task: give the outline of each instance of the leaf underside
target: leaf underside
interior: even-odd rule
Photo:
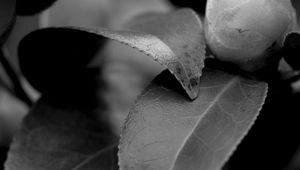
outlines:
[[[143,15],[139,15],[133,19],[124,27],[130,31],[120,31],[114,32],[106,30],[98,30],[97,33],[108,38],[113,39],[137,49],[146,54],[154,58],[154,60],[167,67],[180,83],[190,98],[195,99],[199,92],[199,88],[200,78],[202,74],[202,69],[204,68],[205,52],[206,45],[204,35],[204,28],[200,18],[193,10],[186,8],[188,9],[181,9],[167,14],[161,13],[147,13]]]
[[[58,28],[48,28],[35,31],[23,38],[19,45],[18,52],[20,67],[22,73],[34,88],[41,92],[43,95],[52,96],[59,98],[63,96],[77,95],[78,99],[78,92],[85,93],[91,88],[84,88],[89,84],[96,84],[90,82],[94,80],[94,75],[102,68],[90,67],[89,64],[96,55],[98,51],[105,43],[104,39],[94,34],[74,29]]]
[[[56,39],[57,42],[66,41],[62,33],[69,30],[73,32],[77,30],[79,34],[84,34],[81,32],[86,32],[87,36],[91,36],[91,33],[100,39],[111,39],[127,45],[140,51],[151,57],[156,61],[170,70],[183,87],[190,98],[194,99],[198,96],[200,79],[203,67],[204,67],[205,51],[205,44],[203,28],[200,18],[195,12],[189,9],[183,9],[177,11],[165,14],[163,13],[151,13],[143,15],[133,19],[133,21],[128,23],[126,31],[115,31],[104,29],[69,28],[50,28],[42,29],[32,33],[25,38],[28,41],[32,39],[31,37],[38,37],[35,35],[39,34],[40,40],[30,41],[30,44],[26,43],[26,48],[34,49],[36,45],[40,46],[42,45],[50,49],[51,46],[55,46],[54,42],[47,42],[47,39],[43,39],[42,32],[53,35],[50,39]],[[24,55],[19,51],[19,56],[24,56],[22,61],[35,61],[35,59],[30,60],[31,55],[29,54],[35,51],[31,50],[28,54]],[[20,62],[21,68],[28,68],[32,70],[30,62]],[[31,74],[37,74],[36,70]],[[47,61],[48,59],[43,58],[43,61]],[[20,49],[23,49],[21,42]],[[29,78],[34,76],[28,75]]]
[[[88,170],[100,169],[98,170],[117,170],[117,145],[118,141],[116,137],[110,133],[102,124],[92,119],[85,113],[71,109],[59,108],[42,99],[32,108],[32,109],[28,116],[24,120],[21,131],[17,134],[12,143],[8,154],[8,158],[5,164],[5,169],[8,170]]]
[[[258,115],[267,93],[267,84],[242,78],[242,77],[211,69],[205,67],[201,80],[199,97],[193,101],[189,101],[183,94],[179,92],[176,80],[166,71],[159,75],[138,99],[135,105],[128,116],[124,126],[119,147],[119,163],[122,170],[200,170],[219,170],[229,158],[241,140],[246,134]]]

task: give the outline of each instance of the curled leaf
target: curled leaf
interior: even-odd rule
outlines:
[[[206,44],[205,46],[204,29],[200,18],[192,9],[182,9],[167,14],[159,13],[148,13],[135,17],[125,26],[127,29],[140,32],[120,32],[123,36],[117,36],[107,32],[101,32],[103,35],[129,45],[140,50],[146,54],[151,56],[162,65],[167,67],[170,71],[182,85],[191,99],[195,99],[198,95],[199,89],[198,90],[201,74],[204,67],[205,52]]]
[[[130,30],[124,31],[115,31],[104,29],[67,28],[48,28],[39,30],[30,34],[21,42],[19,52],[21,69],[23,68],[25,76],[33,82],[45,84],[41,78],[42,70],[50,70],[55,71],[58,65],[64,66],[68,65],[68,67],[74,65],[73,61],[69,61],[60,65],[60,60],[68,61],[60,57],[70,53],[76,58],[85,58],[78,60],[90,61],[91,57],[90,53],[85,54],[90,48],[94,52],[95,46],[100,45],[97,42],[106,38],[118,41],[134,48],[154,58],[155,60],[169,69],[179,81],[191,99],[195,99],[198,95],[201,73],[204,66],[205,52],[205,46],[203,28],[199,17],[191,9],[184,9],[167,14],[160,14],[154,13],[136,18],[134,23],[130,23]],[[38,63],[47,63],[52,60],[53,65],[49,69],[46,65]],[[64,70],[60,68],[60,74],[64,74]],[[52,74],[51,72],[47,77],[50,78]],[[156,25],[161,25],[157,29]],[[45,54],[46,50],[49,54]],[[37,85],[38,90],[40,85]]]
[[[20,66],[22,72],[32,86],[44,94],[54,96],[61,96],[65,93],[69,94],[74,92],[74,89],[78,89],[75,91],[80,91],[81,86],[92,80],[92,78],[94,71],[90,69],[87,69],[89,64],[97,52],[104,42],[104,39],[94,34],[78,30],[63,28],[49,28],[35,31],[29,34],[21,41],[18,49]]]
[[[193,101],[187,100],[173,78],[168,72],[164,72],[156,78],[154,82],[146,89],[138,99],[135,105],[128,116],[124,126],[119,147],[119,162],[121,170],[142,170],[146,169],[157,170],[215,170],[220,169],[229,158],[242,139],[247,133],[257,116],[264,102],[267,90],[267,84],[243,78],[239,76],[208,68],[203,71],[200,87],[201,92],[198,97]]]

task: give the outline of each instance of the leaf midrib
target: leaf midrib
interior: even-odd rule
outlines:
[[[228,89],[238,81],[238,76],[234,77],[223,87],[223,88],[213,100],[212,100],[207,108],[204,112],[201,116],[200,115],[198,120],[195,124],[195,125],[188,135],[186,137],[179,148],[174,158],[175,158],[173,163],[172,164],[171,168],[168,170],[173,170],[178,157],[181,151],[185,145],[185,144],[190,137],[192,135],[199,123],[207,114],[215,104],[223,95],[227,90]]]
[[[113,148],[119,145],[115,144],[114,144],[112,145],[107,147],[103,149],[101,149],[97,151],[89,156],[84,160],[73,168],[71,169],[74,170],[78,170],[84,166],[90,161],[94,158],[106,152],[107,151],[108,151]]]

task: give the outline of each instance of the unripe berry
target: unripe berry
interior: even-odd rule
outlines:
[[[290,0],[208,0],[206,10],[206,37],[208,45],[215,57],[223,61],[230,62],[235,64],[244,70],[252,72],[264,68],[271,62],[274,55],[282,46],[285,35],[292,30],[295,23],[295,12],[291,4]]]

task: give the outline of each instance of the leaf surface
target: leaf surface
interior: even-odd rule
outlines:
[[[212,69],[205,68],[201,80],[199,96],[193,101],[189,101],[183,94],[172,76],[166,71],[159,75],[151,85],[142,94],[138,99],[128,116],[124,126],[119,147],[119,163],[122,170],[200,170],[219,170],[227,160],[246,134],[256,118],[264,102],[268,86],[264,83],[246,79],[239,76]]]
[[[78,95],[78,92],[83,91],[77,89],[85,89],[81,86],[84,86],[93,79],[93,71],[86,68],[91,68],[90,63],[94,58],[99,48],[101,48],[104,43],[104,39],[94,34],[74,29],[60,28],[48,28],[35,31],[23,38],[19,45],[18,51],[20,66],[22,73],[34,88],[38,90],[45,95],[60,96],[73,94]],[[77,90],[77,93],[72,93]]]
[[[29,79],[34,79],[40,81],[39,79],[30,77],[40,77],[41,72],[37,73],[32,67],[32,63],[35,63],[36,67],[45,67],[46,65],[37,63],[38,59],[40,63],[54,62],[59,60],[49,55],[43,58],[40,57],[46,49],[52,54],[51,50],[57,53],[55,49],[62,49],[59,51],[69,51],[62,48],[72,48],[75,54],[78,54],[74,51],[87,51],[72,47],[74,44],[79,45],[85,43],[91,44],[91,42],[83,41],[91,39],[94,42],[102,38],[112,39],[132,47],[150,56],[155,60],[169,69],[179,81],[191,99],[195,99],[198,95],[200,78],[204,66],[205,52],[205,46],[202,23],[196,13],[189,9],[183,9],[167,14],[155,13],[147,14],[137,17],[132,23],[128,23],[128,31],[115,31],[104,29],[67,28],[48,28],[39,30],[28,35],[21,43],[19,52],[21,65],[21,69],[24,68],[25,76]],[[31,71],[27,75],[27,70]],[[58,44],[54,44],[57,40]],[[42,68],[39,70],[46,70]],[[48,84],[41,82],[41,84]]]
[[[26,170],[91,170],[97,169],[102,170],[117,170],[117,158],[116,154],[118,141],[116,137],[110,133],[108,129],[89,114],[70,107],[64,107],[51,103],[43,98],[37,102],[23,122],[21,131],[17,135],[12,142],[5,166],[5,170],[17,170],[21,169]]]
[[[201,74],[204,67],[205,52],[206,44],[205,46],[204,29],[200,18],[192,9],[181,9],[174,12],[166,13],[156,13],[152,12],[141,15],[139,15],[123,26],[130,31],[123,31],[113,32],[105,30],[99,30],[97,33],[106,37],[113,39],[137,49],[154,58],[158,62],[169,69],[170,71],[179,81],[191,99],[195,99],[198,95],[199,89],[198,90]]]

